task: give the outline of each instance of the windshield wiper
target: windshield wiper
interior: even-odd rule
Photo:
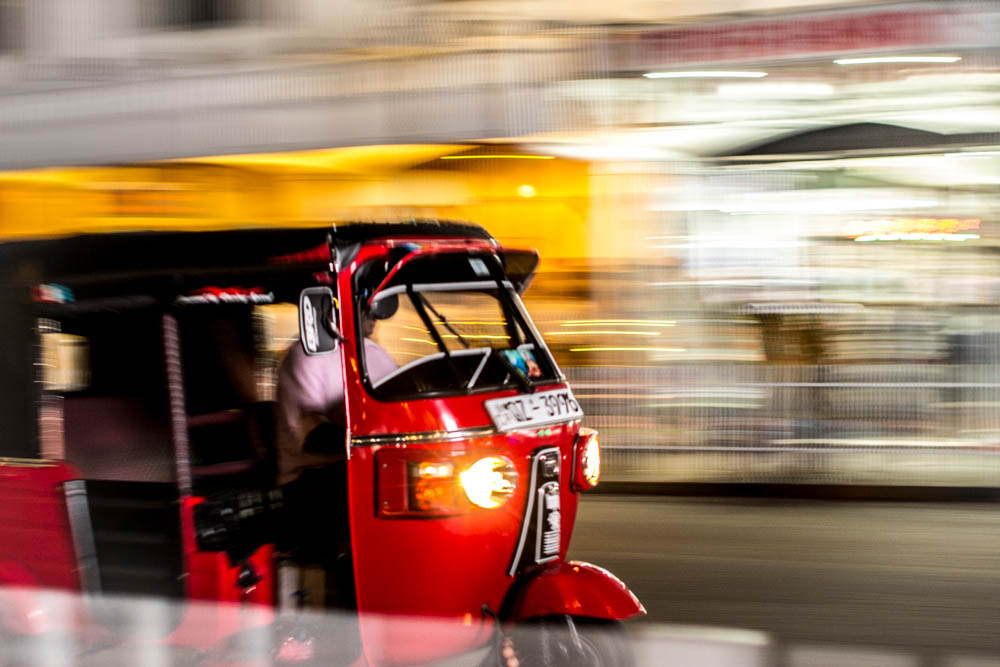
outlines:
[[[432,323],[425,309],[425,304],[429,306],[420,294],[414,291],[412,283],[407,286],[407,293],[419,316],[427,328],[429,333],[442,353],[457,384],[461,387],[465,380],[454,361],[451,352]]]
[[[451,334],[455,335],[458,340],[466,349],[470,348],[470,344],[448,321],[443,315],[438,312],[422,293],[417,293],[418,297],[425,306],[439,319],[441,323]]]

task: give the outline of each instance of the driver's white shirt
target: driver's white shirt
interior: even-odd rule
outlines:
[[[329,455],[303,452],[303,446],[306,438],[314,427],[326,420],[343,426],[346,422],[341,351],[315,356],[307,356],[297,341],[288,351],[279,369],[277,385],[278,401],[276,432],[278,483],[283,485],[295,480],[305,468],[321,465],[343,458],[345,454]],[[376,381],[397,369],[397,365],[385,350],[367,337],[364,341],[365,349],[365,363],[371,380]]]

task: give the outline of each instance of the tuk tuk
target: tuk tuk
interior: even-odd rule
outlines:
[[[597,432],[581,427],[582,410],[520,299],[538,264],[535,252],[504,249],[480,226],[434,220],[302,228],[184,232],[123,232],[12,242],[0,248],[0,585],[77,591],[89,595],[137,595],[283,607],[303,586],[282,574],[296,556],[281,544],[291,520],[278,478],[279,374],[292,346],[300,346],[305,359],[335,359],[343,388],[343,421],[312,432],[310,445],[344,460],[327,478],[345,494],[343,508],[314,506],[306,518],[313,537],[345,525],[347,586],[338,581],[339,602],[357,618],[357,665],[419,664],[495,645],[524,664],[627,664],[627,647],[618,623],[645,611],[622,582],[598,566],[566,560],[580,493],[598,484],[600,457]],[[569,628],[568,640],[522,640],[498,642],[524,623]],[[442,619],[434,639],[385,620],[406,616]],[[392,361],[390,370],[372,370],[376,347]],[[31,626],[8,608],[3,617],[8,628]],[[588,632],[610,628],[615,640],[593,639]]]

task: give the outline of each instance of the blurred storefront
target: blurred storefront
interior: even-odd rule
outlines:
[[[625,29],[607,41],[614,77],[566,82],[563,91],[571,100],[600,95],[594,122],[627,128],[631,139],[689,153],[664,164],[668,175],[650,206],[658,212],[657,231],[646,240],[662,254],[658,278],[636,270],[630,280],[647,291],[644,315],[648,322],[672,322],[669,335],[628,356],[632,370],[616,372],[607,359],[578,372],[590,381],[596,425],[623,447],[608,452],[609,469],[624,479],[995,485],[1000,479],[997,350],[997,186],[1000,182],[1000,137],[992,120],[998,109],[997,9],[987,4],[954,2],[872,6],[665,27]]]
[[[652,316],[683,321],[697,333],[679,341],[677,355],[660,355],[658,380],[643,388],[660,387],[660,396],[643,412],[671,432],[675,458],[655,461],[641,448],[621,453],[621,466],[646,479],[654,469],[680,480],[692,475],[715,480],[994,484],[999,470],[996,454],[1000,436],[998,302],[996,181],[1000,180],[1000,153],[990,149],[956,150],[945,146],[911,155],[909,146],[849,157],[759,153],[751,160],[728,157],[701,163],[678,175],[661,199],[663,229],[655,241],[678,270],[675,280],[649,284]],[[704,340],[729,341],[713,355]],[[929,174],[942,174],[935,184],[924,182]],[[628,395],[621,405],[636,405]]]
[[[475,220],[507,244],[539,248],[543,267],[529,294],[541,330],[573,380],[592,426],[602,429],[608,479],[1000,484],[1000,272],[995,267],[1000,176],[1000,8],[989,2],[823,3],[747,2],[745,15],[726,15],[724,3],[676,3],[674,17],[648,14],[655,3],[628,3],[629,22],[612,22],[597,3],[583,3],[576,22],[558,22],[536,5],[519,21],[501,18],[484,3],[190,2],[171,14],[164,3],[126,4],[75,32],[57,0],[5,9],[26,21],[29,44],[11,44],[0,56],[0,79],[11,96],[0,124],[0,166],[84,165],[0,174],[0,234],[18,236],[86,230],[199,228],[421,217]]]

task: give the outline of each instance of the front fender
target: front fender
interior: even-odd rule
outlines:
[[[581,561],[568,561],[542,571],[526,580],[517,588],[505,615],[505,620],[516,622],[535,617],[566,615],[612,620],[622,620],[646,613],[644,607],[622,581],[603,568]]]

